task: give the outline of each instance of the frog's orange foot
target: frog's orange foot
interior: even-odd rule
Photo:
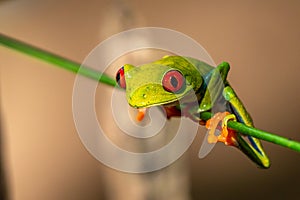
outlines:
[[[140,122],[143,120],[146,113],[147,108],[146,110],[146,108],[139,108],[138,110],[138,114],[136,115],[136,119],[139,123]]]
[[[227,124],[229,120],[233,120],[236,121],[236,118],[234,114],[230,114],[229,112],[219,112],[221,113],[216,113],[213,117],[206,122],[206,127],[209,131],[208,132],[208,143],[212,143],[221,142],[225,143],[226,145],[235,146],[237,145],[235,131],[232,130],[227,128]],[[220,129],[221,129],[221,134],[219,135],[215,135],[215,132]],[[220,127],[220,123],[221,121],[221,125]]]

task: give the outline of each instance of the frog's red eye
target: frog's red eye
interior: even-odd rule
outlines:
[[[124,72],[124,67],[121,67],[118,71],[116,75],[116,80],[118,84],[120,87],[125,89],[126,88],[126,84]]]
[[[185,84],[185,79],[181,73],[179,71],[175,70],[170,70],[165,74],[163,78],[162,83],[163,86],[166,91],[174,93],[178,93],[182,91],[183,88],[184,90]]]

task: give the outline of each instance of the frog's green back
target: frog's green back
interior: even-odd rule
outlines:
[[[198,60],[194,58],[189,57],[173,56],[166,56],[161,59],[153,63],[155,63],[178,68],[185,71],[187,70],[191,70],[192,67],[195,67],[200,74],[204,79],[208,73],[210,71],[214,68],[206,63]]]

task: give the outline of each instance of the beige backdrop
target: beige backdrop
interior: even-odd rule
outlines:
[[[205,130],[201,129],[195,141],[183,158],[170,167],[159,172],[142,175],[123,174],[110,169],[102,165],[89,154],[80,141],[75,128],[72,116],[72,92],[75,75],[71,73],[0,46],[1,92],[2,148],[8,193],[11,199],[19,200],[40,199],[46,200],[87,199],[212,199],[252,199],[259,196],[274,199],[291,198],[299,195],[300,161],[300,154],[286,148],[263,142],[266,151],[272,162],[271,168],[267,170],[259,169],[237,150],[220,144],[205,159],[199,160],[197,155]],[[136,0],[94,1],[43,1],[35,0],[19,1],[7,0],[0,2],[0,32],[79,62],[99,43],[113,34],[129,28],[147,26],[156,26],[174,29],[190,36],[203,45],[217,64],[224,60],[231,63],[230,82],[249,110],[257,127],[300,141],[299,113],[300,89],[299,78],[300,66],[299,62],[300,52],[300,1],[179,1],[140,1]]]

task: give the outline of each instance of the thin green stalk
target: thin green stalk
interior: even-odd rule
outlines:
[[[0,33],[0,44],[13,49],[34,57],[38,58],[49,63],[53,64],[57,66],[65,69],[82,75],[108,85],[115,86],[116,84],[115,80],[108,76],[100,72],[87,67],[75,62],[54,54],[33,46],[17,40],[4,35]]]
[[[252,136],[258,139],[264,140],[278,145],[292,149],[296,151],[300,152],[300,143],[296,141],[280,136],[276,135],[272,133],[260,130],[246,125],[238,122],[232,121],[228,121],[228,127],[230,128],[246,135]],[[210,119],[213,115],[209,112],[203,112],[200,117],[201,119],[206,120]]]
[[[65,69],[82,75],[108,85],[115,86],[116,82],[108,76],[100,72],[84,66],[82,66],[78,63],[69,60],[60,56],[51,53],[41,49],[25,43],[6,36],[0,33],[0,44],[31,56],[35,57],[52,64]],[[292,149],[296,151],[300,152],[300,143],[265,131],[259,130],[255,128],[249,127],[239,122],[229,121],[228,123],[228,127],[241,133],[263,140],[279,145]],[[206,120],[210,119],[212,116],[212,114],[208,112],[203,112],[205,113],[201,113],[201,119]],[[102,77],[99,79],[100,75]]]

